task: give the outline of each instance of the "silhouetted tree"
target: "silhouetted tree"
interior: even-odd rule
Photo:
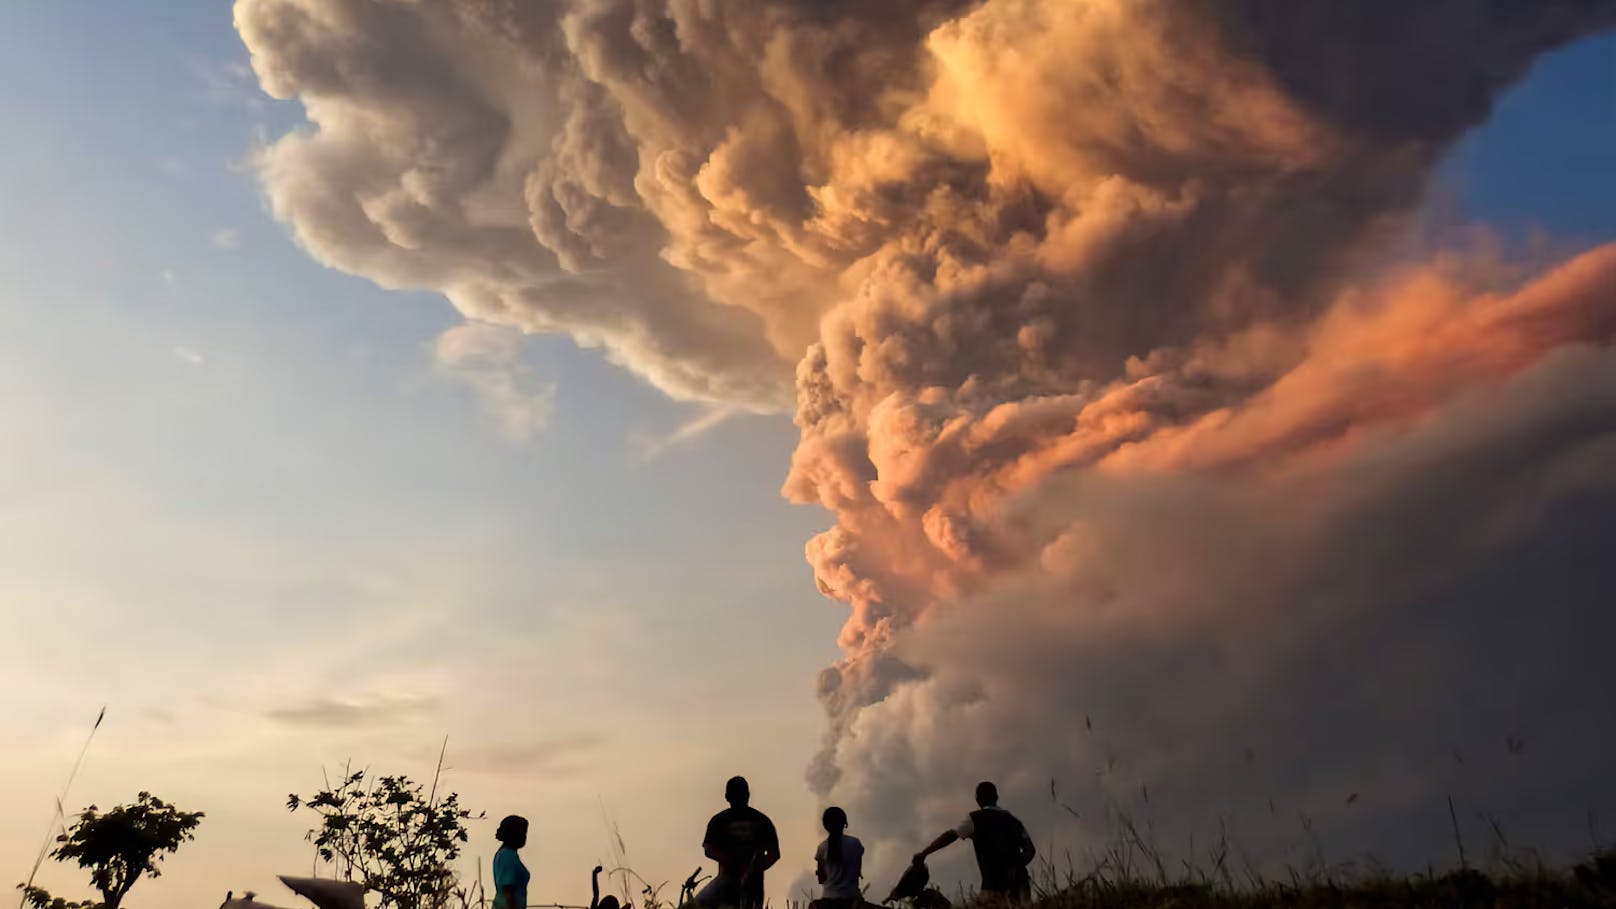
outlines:
[[[140,792],[135,803],[115,807],[103,814],[93,805],[84,810],[71,828],[57,838],[58,846],[50,855],[58,861],[76,861],[80,867],[90,869],[92,884],[101,892],[105,909],[118,909],[125,895],[143,875],[155,878],[161,875],[159,864],[167,854],[176,852],[181,844],[194,839],[194,831],[204,816],[202,812],[185,812],[145,792]]]
[[[292,793],[288,800],[289,810],[310,809],[320,816],[320,823],[306,834],[323,860],[334,865],[337,874],[350,881],[356,880],[380,897],[380,906],[413,909],[436,905],[446,899],[457,883],[451,865],[469,838],[464,822],[473,815],[460,807],[456,792],[440,797],[423,794],[422,786],[403,776],[381,776],[368,784],[364,770],[347,774],[339,784],[304,798]]]

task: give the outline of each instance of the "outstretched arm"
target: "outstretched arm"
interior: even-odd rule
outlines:
[[[592,871],[591,886],[592,896],[590,909],[598,909],[600,895],[599,890],[598,878],[604,868],[598,864]]]
[[[958,833],[951,829],[939,835],[926,847],[914,856],[914,862],[918,864],[923,862],[932,854],[950,845],[959,839]]]

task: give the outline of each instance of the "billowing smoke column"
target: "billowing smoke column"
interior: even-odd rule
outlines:
[[[439,289],[469,317],[537,332],[567,332],[674,396],[771,411],[794,401],[802,436],[784,492],[832,511],[836,525],[807,545],[821,591],[851,606],[840,662],[819,679],[831,726],[809,778],[874,830],[917,835],[959,809],[976,777],[997,775],[1007,794],[1085,819],[1141,802],[1207,823],[1313,817],[1390,852],[1431,838],[1416,823],[1435,792],[1465,784],[1455,744],[1574,728],[1612,625],[1609,570],[1588,541],[1610,538],[1609,482],[1616,473],[1616,244],[1521,263],[1482,240],[1435,251],[1409,237],[1433,163],[1542,52],[1616,23],[1616,5],[1597,0],[1341,2],[1330,0],[778,0],[716,3],[709,0],[237,0],[236,20],[266,91],[304,102],[311,125],[264,148],[259,163],[272,207],[316,258],[386,285]],[[1608,728],[1570,749],[1554,772],[1554,793],[1584,793],[1616,748]]]

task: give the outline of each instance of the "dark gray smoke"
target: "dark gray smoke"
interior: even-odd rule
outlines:
[[[272,207],[315,257],[387,285],[435,288],[470,318],[576,337],[672,395],[770,411],[794,401],[802,436],[784,491],[833,512],[836,525],[807,546],[821,591],[850,606],[842,661],[819,679],[830,731],[809,777],[869,832],[896,836],[883,861],[967,806],[970,782],[989,775],[1066,844],[1091,843],[1108,804],[1158,812],[1173,849],[1235,817],[1270,860],[1303,814],[1340,849],[1378,843],[1392,858],[1427,858],[1433,801],[1450,788],[1518,813],[1547,846],[1568,847],[1566,812],[1609,802],[1595,769],[1613,755],[1609,736],[1574,732],[1593,725],[1612,577],[1592,543],[1611,531],[1616,244],[1551,264],[1469,250],[1391,259],[1436,161],[1544,51],[1616,24],[1616,5],[1598,1],[1008,0],[901,2],[237,0],[236,20],[266,91],[305,104],[310,125],[265,147],[258,161]]]

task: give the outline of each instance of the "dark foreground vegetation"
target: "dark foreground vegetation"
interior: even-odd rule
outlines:
[[[1472,869],[1405,876],[1375,874],[1346,879],[1229,884],[1206,881],[1191,883],[1165,883],[1095,873],[1071,880],[1035,899],[1032,909],[1276,909],[1403,909],[1407,906],[1434,909],[1581,909],[1585,907],[1616,907],[1616,850],[1609,850],[1569,869],[1511,867],[1488,873]]]
[[[1306,870],[1266,878],[1237,858],[1225,842],[1218,845],[1199,866],[1187,865],[1177,872],[1125,813],[1112,812],[1107,825],[1113,832],[1112,846],[1084,861],[1067,861],[1065,869],[1040,861],[1032,909],[1424,909],[1616,909],[1616,848],[1604,848],[1571,867],[1552,868],[1529,854],[1512,853],[1495,825],[1498,843],[1479,871],[1469,857],[1454,825],[1458,870],[1405,875],[1363,867],[1328,867],[1321,860]],[[468,836],[465,822],[477,816],[460,806],[457,794],[439,790],[442,758],[429,788],[401,776],[372,775],[346,767],[335,783],[309,796],[289,796],[287,808],[314,816],[307,837],[331,877],[361,883],[375,909],[486,909],[490,902],[480,878],[461,879],[454,867]],[[33,875],[19,886],[22,904],[33,909],[117,909],[138,879],[159,876],[162,859],[193,839],[204,814],[184,811],[143,791],[134,802],[103,812],[91,805],[41,849],[34,871],[48,858],[82,867],[102,899],[63,899],[33,885]],[[667,884],[654,885],[625,867],[612,870],[638,889],[638,909],[685,909],[697,882],[694,874],[672,901],[659,895]],[[929,890],[891,905],[902,909],[999,908],[1002,904]],[[810,909],[807,901],[779,900],[788,909]]]

